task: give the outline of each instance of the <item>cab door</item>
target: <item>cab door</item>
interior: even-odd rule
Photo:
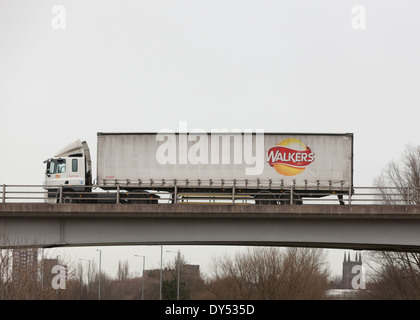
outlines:
[[[70,159],[69,157],[68,176],[68,184],[74,186],[84,186],[85,184],[85,177],[84,158],[82,157],[71,157]]]
[[[57,159],[52,159],[48,161],[47,166],[47,170],[45,174],[44,187],[45,188],[56,186],[64,185],[66,180],[68,180],[67,167],[67,159],[65,158],[55,158]]]

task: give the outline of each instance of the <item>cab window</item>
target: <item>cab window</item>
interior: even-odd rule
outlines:
[[[65,173],[66,171],[66,160],[64,159],[53,159],[55,160],[51,160],[49,167],[49,173],[52,174]]]
[[[78,170],[78,159],[72,159],[72,172],[77,172]]]

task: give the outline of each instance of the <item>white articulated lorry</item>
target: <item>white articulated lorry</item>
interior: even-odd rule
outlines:
[[[166,131],[151,133],[97,133],[97,160],[96,164],[97,176],[93,185],[91,156],[87,143],[79,140],[65,147],[46,161],[44,187],[47,191],[47,201],[55,203],[95,202],[106,203],[158,203],[164,201],[174,203],[195,199],[206,198],[202,195],[227,196],[259,204],[302,204],[303,199],[319,198],[330,195],[337,195],[340,203],[344,205],[343,196],[352,192],[353,184],[353,133],[336,134],[298,133],[229,132],[223,131],[179,133]]]

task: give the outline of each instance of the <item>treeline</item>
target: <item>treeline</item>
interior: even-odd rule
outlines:
[[[232,257],[225,256],[212,262],[212,275],[204,276],[197,265],[190,265],[181,255],[165,266],[162,271],[158,269],[145,271],[144,278],[140,277],[133,278],[129,277],[128,262],[119,262],[117,277],[112,278],[104,273],[99,274],[95,264],[86,269],[81,262],[73,268],[67,266],[65,279],[60,279],[58,274],[50,274],[52,268],[47,268],[40,262],[17,272],[11,265],[13,253],[3,250],[2,254],[4,258],[2,262],[3,276],[0,291],[0,299],[86,299],[90,300],[97,299],[129,300],[133,299],[156,300],[187,300],[191,299],[196,300],[216,299],[220,300],[237,299],[241,300],[258,299],[322,299],[330,281],[325,250],[319,249],[297,248],[281,249],[256,247],[244,253],[239,253]]]
[[[333,299],[327,294],[330,288],[339,288],[340,279],[331,277],[325,249],[293,248],[255,247],[244,252],[215,259],[211,265],[211,274],[204,276],[197,265],[190,265],[181,254],[178,262],[177,257],[161,269],[145,270],[144,278],[130,276],[127,262],[119,261],[118,272],[114,278],[104,273],[99,274],[96,264],[89,265],[89,269],[81,262],[72,267],[70,263],[65,269],[66,279],[60,279],[59,274],[52,273],[45,261],[57,261],[53,259],[36,260],[39,262],[20,269],[13,268],[13,249],[2,249],[0,257],[0,300],[138,300],[266,300],[310,300]],[[370,272],[366,277],[366,289],[356,291],[351,299],[420,299],[420,254],[397,252],[366,252],[363,261],[364,268]]]

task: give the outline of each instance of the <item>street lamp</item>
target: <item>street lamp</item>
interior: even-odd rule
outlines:
[[[97,249],[96,251],[99,251],[99,278],[98,295],[98,300],[101,300],[101,250]]]
[[[177,282],[177,300],[179,300],[179,296],[180,282],[180,251],[179,248],[177,252],[173,251],[167,251],[165,252],[177,253],[177,267],[178,271]]]
[[[142,300],[144,300],[144,279],[145,263],[145,256],[139,255],[133,255],[137,257],[142,257],[143,259],[143,264],[142,279]]]
[[[88,263],[88,271],[87,280],[88,278],[87,285],[87,290],[89,293],[90,277],[90,261],[92,260],[86,259],[79,259],[77,260],[84,261],[88,261],[89,265]]]

